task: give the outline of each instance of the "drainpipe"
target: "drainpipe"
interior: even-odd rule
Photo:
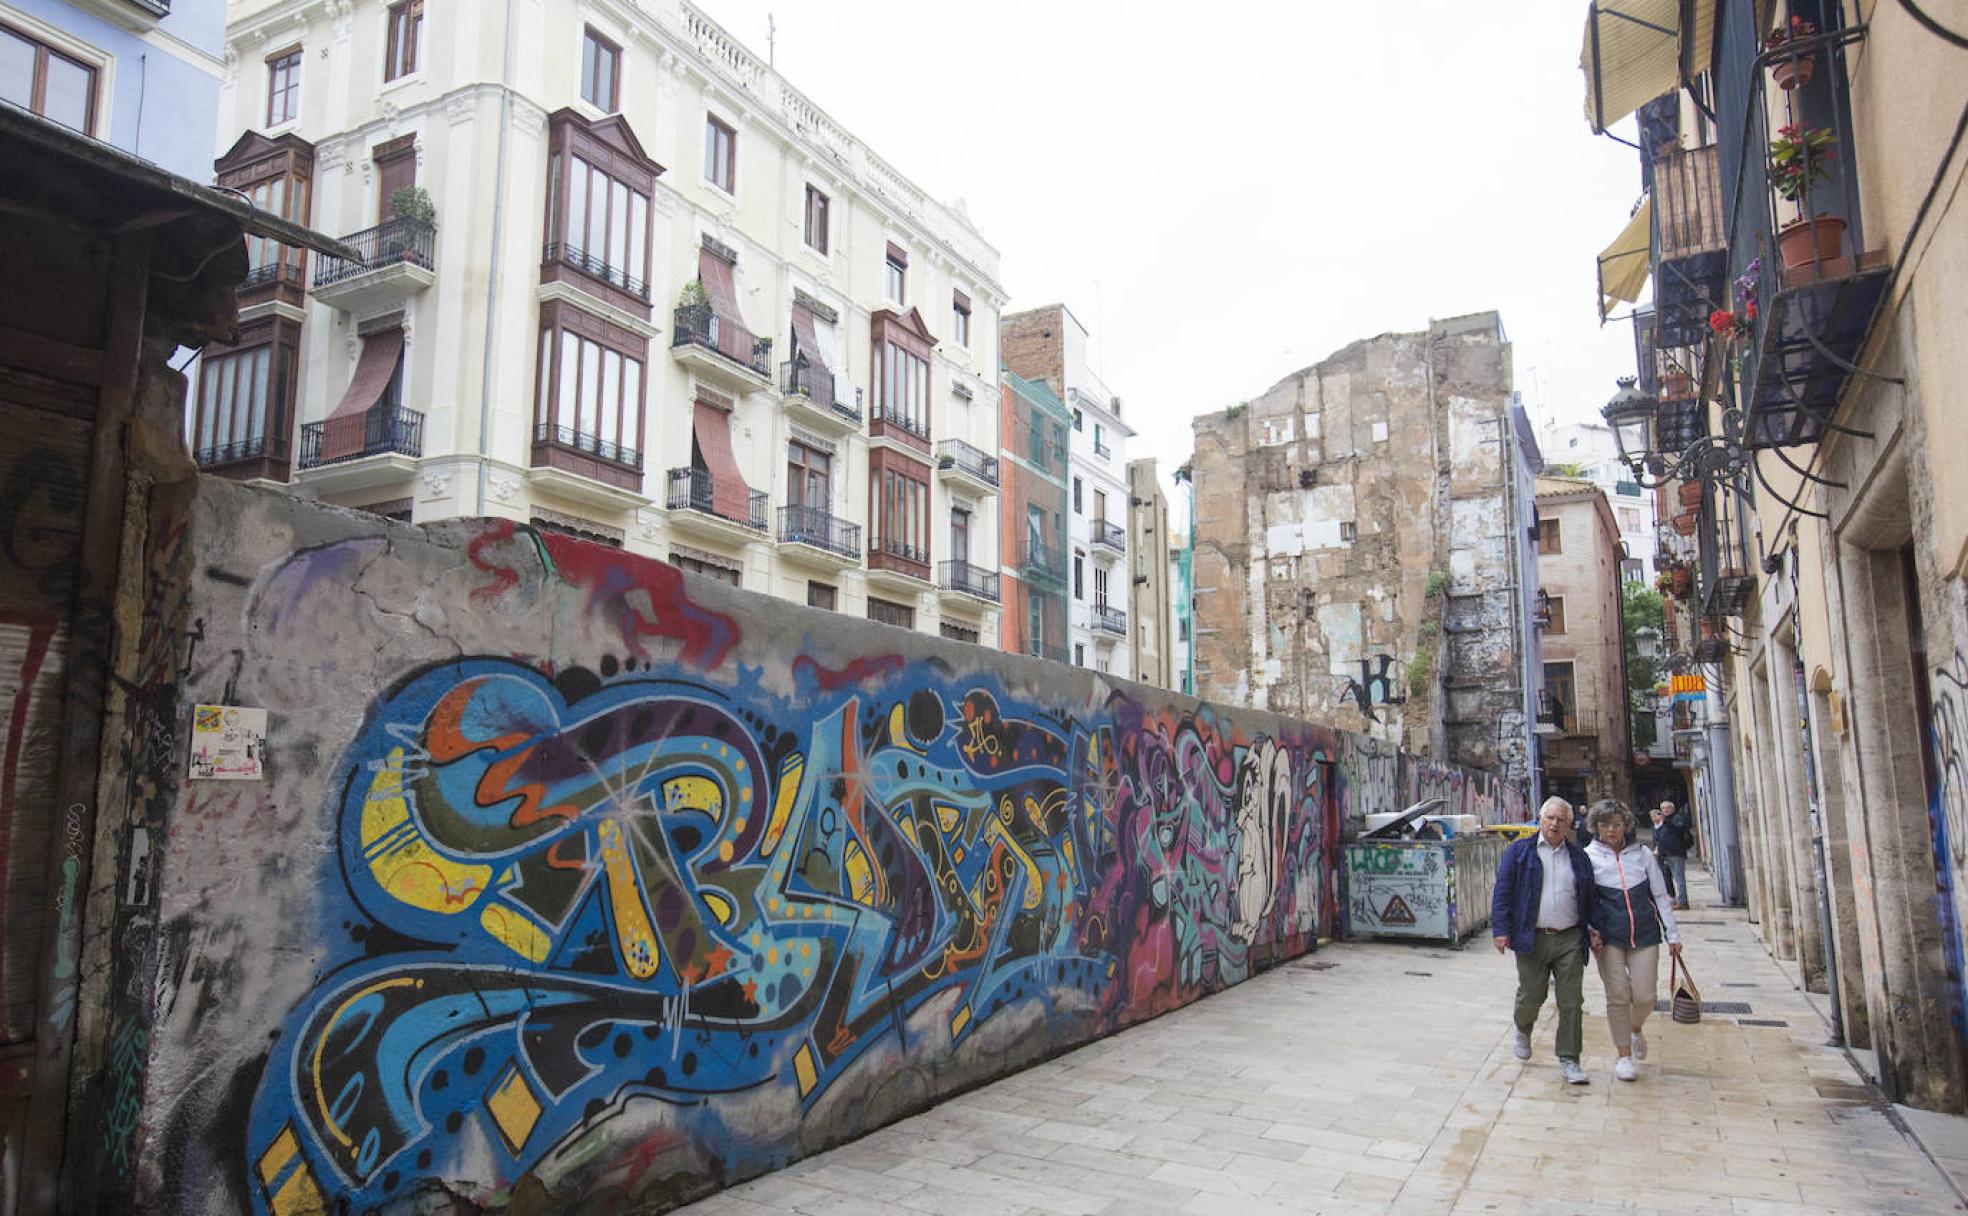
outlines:
[[[1813,861],[1820,907],[1822,949],[1826,974],[1831,1039],[1830,1046],[1844,1046],[1841,997],[1828,882],[1828,867],[1823,825],[1822,803],[1813,747],[1803,655],[1802,619],[1798,588],[1796,532],[1793,524],[1786,563],[1788,567],[1793,620],[1792,675],[1797,708],[1813,850]]]
[[[514,63],[514,30],[517,0],[507,0],[505,8],[505,40],[500,93],[500,116],[494,178],[493,205],[488,273],[486,330],[481,375],[482,383],[477,442],[476,515],[485,515],[488,477],[486,462],[488,458],[494,348],[497,330],[499,274],[505,192],[506,165],[512,109],[511,100]]]

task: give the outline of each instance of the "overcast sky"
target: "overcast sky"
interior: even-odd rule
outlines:
[[[959,199],[998,250],[1011,310],[1064,300],[1093,332],[1093,363],[1140,432],[1128,455],[1160,457],[1164,477],[1191,452],[1190,418],[1247,399],[1358,338],[1424,327],[1429,319],[1496,308],[1514,345],[1516,381],[1536,419],[1594,416],[1632,365],[1630,325],[1596,322],[1594,257],[1621,229],[1639,192],[1637,153],[1587,129],[1578,61],[1585,7],[1582,0],[1143,3],[1019,0],[960,6],[891,0],[696,0],[750,48],[767,52],[767,13],[777,22],[776,66],[794,85],[924,188],[947,201]]]

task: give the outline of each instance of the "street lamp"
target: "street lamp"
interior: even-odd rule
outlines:
[[[1655,398],[1637,387],[1637,377],[1620,377],[1617,382],[1619,390],[1602,410],[1602,416],[1613,431],[1620,458],[1629,465],[1637,467],[1653,452],[1659,404]]]
[[[1635,377],[1618,378],[1619,390],[1602,410],[1602,416],[1613,431],[1620,456],[1638,484],[1649,491],[1671,482],[1713,483],[1740,488],[1740,478],[1751,465],[1750,455],[1742,441],[1744,427],[1741,409],[1730,408],[1721,415],[1721,435],[1701,435],[1679,453],[1660,450],[1661,405],[1654,397],[1637,388]]]

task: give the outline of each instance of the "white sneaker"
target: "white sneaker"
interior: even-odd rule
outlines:
[[[1622,1056],[1617,1061],[1614,1072],[1617,1079],[1628,1083],[1637,1080],[1637,1068],[1633,1056]]]
[[[1532,1051],[1529,1036],[1523,1031],[1513,1028],[1511,1034],[1511,1045],[1514,1056],[1521,1061],[1531,1059]]]
[[[1582,1085],[1589,1084],[1589,1078],[1576,1059],[1559,1059],[1559,1070],[1564,1081],[1573,1085]]]
[[[1631,1044],[1632,1058],[1643,1061],[1648,1057],[1648,1043],[1641,1031],[1634,1031],[1631,1037]]]

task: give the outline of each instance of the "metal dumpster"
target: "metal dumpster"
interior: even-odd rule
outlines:
[[[1507,841],[1495,832],[1472,832],[1446,840],[1368,839],[1355,841],[1346,847],[1350,936],[1395,936],[1456,942],[1489,924],[1496,872]]]

